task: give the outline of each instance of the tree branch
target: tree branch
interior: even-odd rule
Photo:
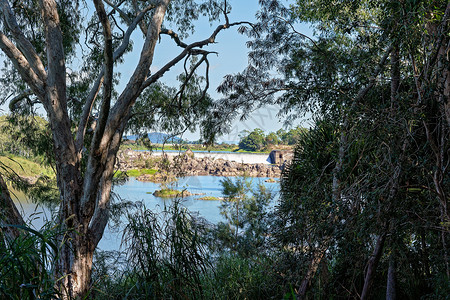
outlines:
[[[189,73],[185,67],[185,72],[186,78],[185,78],[180,90],[177,92],[174,98],[180,97],[179,98],[180,100],[179,101],[181,104],[181,99],[183,98],[185,89],[189,81],[192,77],[197,69],[202,63],[206,61],[206,55],[207,57],[206,53],[191,69]]]
[[[95,201],[97,198],[97,194],[92,191],[92,186],[87,182],[92,182],[96,183],[100,179],[101,175],[98,170],[101,170],[102,161],[102,157],[107,149],[99,146],[102,139],[110,111],[111,100],[113,84],[113,65],[114,61],[113,56],[112,39],[111,26],[103,4],[102,0],[94,0],[94,4],[99,19],[103,28],[103,34],[105,43],[104,54],[105,66],[104,64],[103,72],[105,73],[103,83],[103,99],[100,110],[98,121],[95,130],[90,149],[89,157],[85,177],[85,188],[81,203],[81,210],[86,217],[86,224],[91,218],[95,209]]]
[[[16,104],[25,98],[29,98],[27,97],[33,94],[33,92],[31,89],[27,89],[19,95],[16,96],[10,100],[9,107],[10,111],[14,111],[17,107],[16,108]]]
[[[108,159],[108,150],[114,142],[114,138],[121,127],[125,126],[129,113],[130,108],[138,96],[140,91],[140,87],[145,79],[153,58],[154,51],[163,19],[169,2],[169,0],[162,0],[159,5],[155,10],[152,17],[152,24],[149,28],[147,35],[141,54],[140,60],[136,68],[127,85],[109,114],[104,132],[98,141],[94,141],[99,145],[91,149],[99,153],[97,154],[91,152],[86,170],[83,190],[83,195],[81,200],[82,206],[81,214],[85,214],[85,208],[89,214],[95,206],[95,201],[97,197],[98,186],[101,181],[103,171]],[[85,220],[90,220],[92,215],[88,214]]]
[[[25,57],[8,38],[0,31],[0,47],[12,62],[17,70],[18,70],[23,79],[30,87],[37,96],[43,101],[45,100],[45,96],[44,83],[39,76],[37,76]]]
[[[103,68],[89,93],[89,94],[84,105],[82,115],[80,120],[76,137],[76,143],[77,151],[80,152],[82,148],[85,134],[89,117],[91,113],[95,100],[98,94],[100,88],[103,82],[104,70]],[[129,44],[130,39],[131,35],[135,30],[138,23],[142,20],[146,13],[154,7],[153,5],[149,5],[136,16],[129,26],[124,36],[121,44],[114,52],[113,57],[113,61],[115,61],[121,57],[125,52]]]
[[[122,1],[117,5],[108,0],[103,0],[104,2],[113,8],[113,10],[117,11],[124,20],[129,27],[131,23],[131,22],[130,18],[127,15],[119,6],[125,1]]]
[[[159,4],[154,11],[151,21],[141,53],[139,62],[135,70],[123,92],[122,92],[112,110],[109,120],[109,124],[104,136],[103,141],[105,145],[109,143],[114,133],[123,121],[131,106],[142,91],[142,84],[144,82],[153,60],[154,51],[159,35],[164,16],[168,5],[170,1],[168,0],[161,0]]]
[[[182,42],[180,38],[179,39],[179,35],[172,30],[168,29],[161,29],[160,35],[161,34],[169,35],[173,40],[174,40],[177,45],[183,48],[186,48],[188,45],[186,43]]]
[[[47,75],[45,69],[41,60],[30,41],[24,35],[17,23],[17,21],[9,5],[8,1],[4,0],[0,0],[1,10],[2,10],[6,26],[11,32],[15,40],[16,40],[21,51],[23,53],[34,72],[45,82]]]
[[[225,24],[217,26],[217,27],[211,35],[211,36],[206,39],[199,41],[195,42],[185,46],[183,51],[169,62],[153,75],[146,80],[143,84],[141,88],[142,90],[158,80],[161,77],[172,67],[179,62],[190,53],[205,53],[200,49],[193,49],[196,48],[200,48],[214,42],[216,37],[219,32],[230,27],[245,24],[252,24],[249,22],[242,21],[244,22],[237,22],[229,24]],[[185,44],[180,41],[180,45]],[[176,35],[174,32],[172,35]],[[165,34],[169,34],[168,32]]]
[[[65,62],[62,33],[60,27],[59,14],[58,16],[57,6],[54,0],[41,0],[41,6],[44,25],[46,46],[48,65],[48,73],[46,97],[51,98],[54,103],[48,103],[47,110],[51,108],[57,114],[59,109],[63,114],[67,114],[66,85],[66,77]],[[54,116],[61,120],[63,116]]]

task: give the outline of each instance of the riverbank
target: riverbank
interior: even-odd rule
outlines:
[[[144,152],[128,149],[118,153],[117,160],[117,167],[119,171],[124,172],[131,170],[140,169],[144,168],[157,170],[156,174],[144,174],[136,178],[142,181],[154,181],[153,179],[160,179],[162,174],[168,177],[193,176],[203,176],[207,175],[214,176],[240,176],[259,177],[280,178],[284,164],[252,163],[243,163],[225,159],[221,157],[215,159],[212,155],[196,157],[197,154],[188,151],[183,153],[157,154],[150,152]]]

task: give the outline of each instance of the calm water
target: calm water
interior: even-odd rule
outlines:
[[[179,190],[186,189],[192,193],[204,193],[204,195],[194,196],[188,197],[181,203],[192,212],[196,212],[210,222],[215,223],[224,220],[220,213],[220,201],[212,201],[198,200],[198,198],[207,196],[222,197],[222,188],[220,182],[225,177],[211,176],[191,176],[179,179],[172,187]],[[165,204],[170,204],[172,200],[159,198],[152,195],[154,191],[161,188],[159,184],[148,182],[140,182],[131,177],[125,184],[114,187],[113,192],[123,199],[135,202],[142,201],[148,209],[157,210],[161,210]],[[23,196],[17,195],[20,200],[16,202],[26,219],[30,219],[33,226],[38,229],[42,226],[44,218],[50,218],[49,211],[32,203],[28,203]],[[118,250],[121,242],[123,226],[117,229],[107,226],[103,237],[99,244],[99,248],[103,250]],[[279,183],[268,183],[264,182],[265,178],[251,178],[253,184],[256,185],[261,182],[275,193],[279,193]]]

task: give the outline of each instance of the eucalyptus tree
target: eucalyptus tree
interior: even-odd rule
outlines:
[[[135,104],[144,101],[144,108],[149,112],[171,113],[192,115],[192,106],[199,105],[204,116],[214,112],[214,105],[206,95],[206,90],[209,86],[208,73],[209,65],[208,56],[211,52],[203,48],[215,41],[217,36],[222,30],[245,23],[230,23],[228,16],[230,9],[226,1],[161,0],[157,1],[124,1],[94,0],[92,4],[82,1],[67,1],[41,0],[13,1],[1,0],[1,16],[0,47],[7,58],[3,81],[3,93],[10,102],[10,108],[16,109],[28,104],[40,104],[45,111],[51,130],[56,171],[60,200],[58,223],[65,234],[58,237],[61,244],[55,277],[67,298],[82,297],[89,292],[93,254],[102,236],[107,223],[114,166],[122,136],[129,120],[141,113],[134,110]],[[140,29],[142,44],[137,65],[129,78],[120,78],[127,83],[120,93],[114,89],[119,77],[115,68],[119,63],[124,63],[124,54],[132,48],[132,34]],[[180,76],[183,82],[179,91],[165,96],[158,92],[157,82],[171,67],[184,62],[186,72]],[[180,52],[154,73],[150,71],[158,41],[162,35],[169,35],[174,42],[173,47],[180,47]],[[201,15],[207,16],[212,23],[223,15],[224,23],[216,27],[207,38],[186,44],[182,39],[194,29],[193,21]],[[83,59],[83,67],[77,72],[69,69],[68,65],[73,59]],[[194,73],[202,66],[207,66],[203,82]],[[93,4],[96,12],[86,21],[86,10]],[[85,42],[82,58],[77,47],[84,36]],[[4,193],[2,184],[2,200],[9,198]],[[215,129],[211,128],[205,133],[214,133]],[[205,117],[203,121],[213,124]]]
[[[322,293],[318,285],[330,284],[327,292],[365,299],[374,294],[373,286],[386,287],[386,297],[404,296],[415,297],[416,293],[442,295],[448,292],[448,284],[440,284],[449,278],[448,238],[449,228],[448,193],[450,188],[448,172],[449,158],[449,97],[450,85],[448,52],[449,48],[449,22],[450,4],[446,1],[321,1],[296,1],[285,7],[283,0],[260,1],[259,22],[246,32],[252,39],[250,43],[249,66],[240,73],[226,78],[220,88],[237,107],[241,106],[248,110],[262,103],[278,103],[288,122],[309,111],[318,121],[312,131],[303,135],[292,164],[283,175],[282,194],[278,208],[278,226],[275,234],[294,263],[291,278],[299,298],[304,297],[311,286],[316,287],[313,292]],[[308,37],[297,29],[300,22],[308,22],[314,29],[315,37]],[[380,282],[377,272],[381,267],[388,275],[386,281]]]

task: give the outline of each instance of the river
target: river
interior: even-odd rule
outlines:
[[[190,176],[179,179],[174,185],[177,190],[186,189],[192,193],[198,194],[202,193],[203,195],[187,197],[181,202],[190,212],[195,212],[210,222],[215,223],[224,220],[220,213],[220,201],[197,200],[201,197],[207,196],[222,197],[220,181],[225,177],[212,176]],[[165,204],[170,204],[171,199],[165,199],[153,196],[152,193],[156,190],[161,188],[159,184],[148,182],[142,182],[130,177],[124,185],[116,185],[113,189],[113,193],[122,199],[134,202],[138,201],[142,201],[147,208],[154,210],[159,210],[163,208]],[[15,201],[18,208],[25,217],[25,220],[30,220],[33,227],[37,229],[41,228],[46,218],[50,218],[50,214],[49,210],[35,204],[27,202],[22,193],[15,194],[19,200]],[[118,229],[111,226],[107,226],[103,237],[99,244],[99,249],[104,250],[119,250],[122,236],[123,223]],[[278,194],[279,188],[279,183],[265,183],[266,178],[249,178],[255,186],[259,183],[262,183],[276,194]]]

